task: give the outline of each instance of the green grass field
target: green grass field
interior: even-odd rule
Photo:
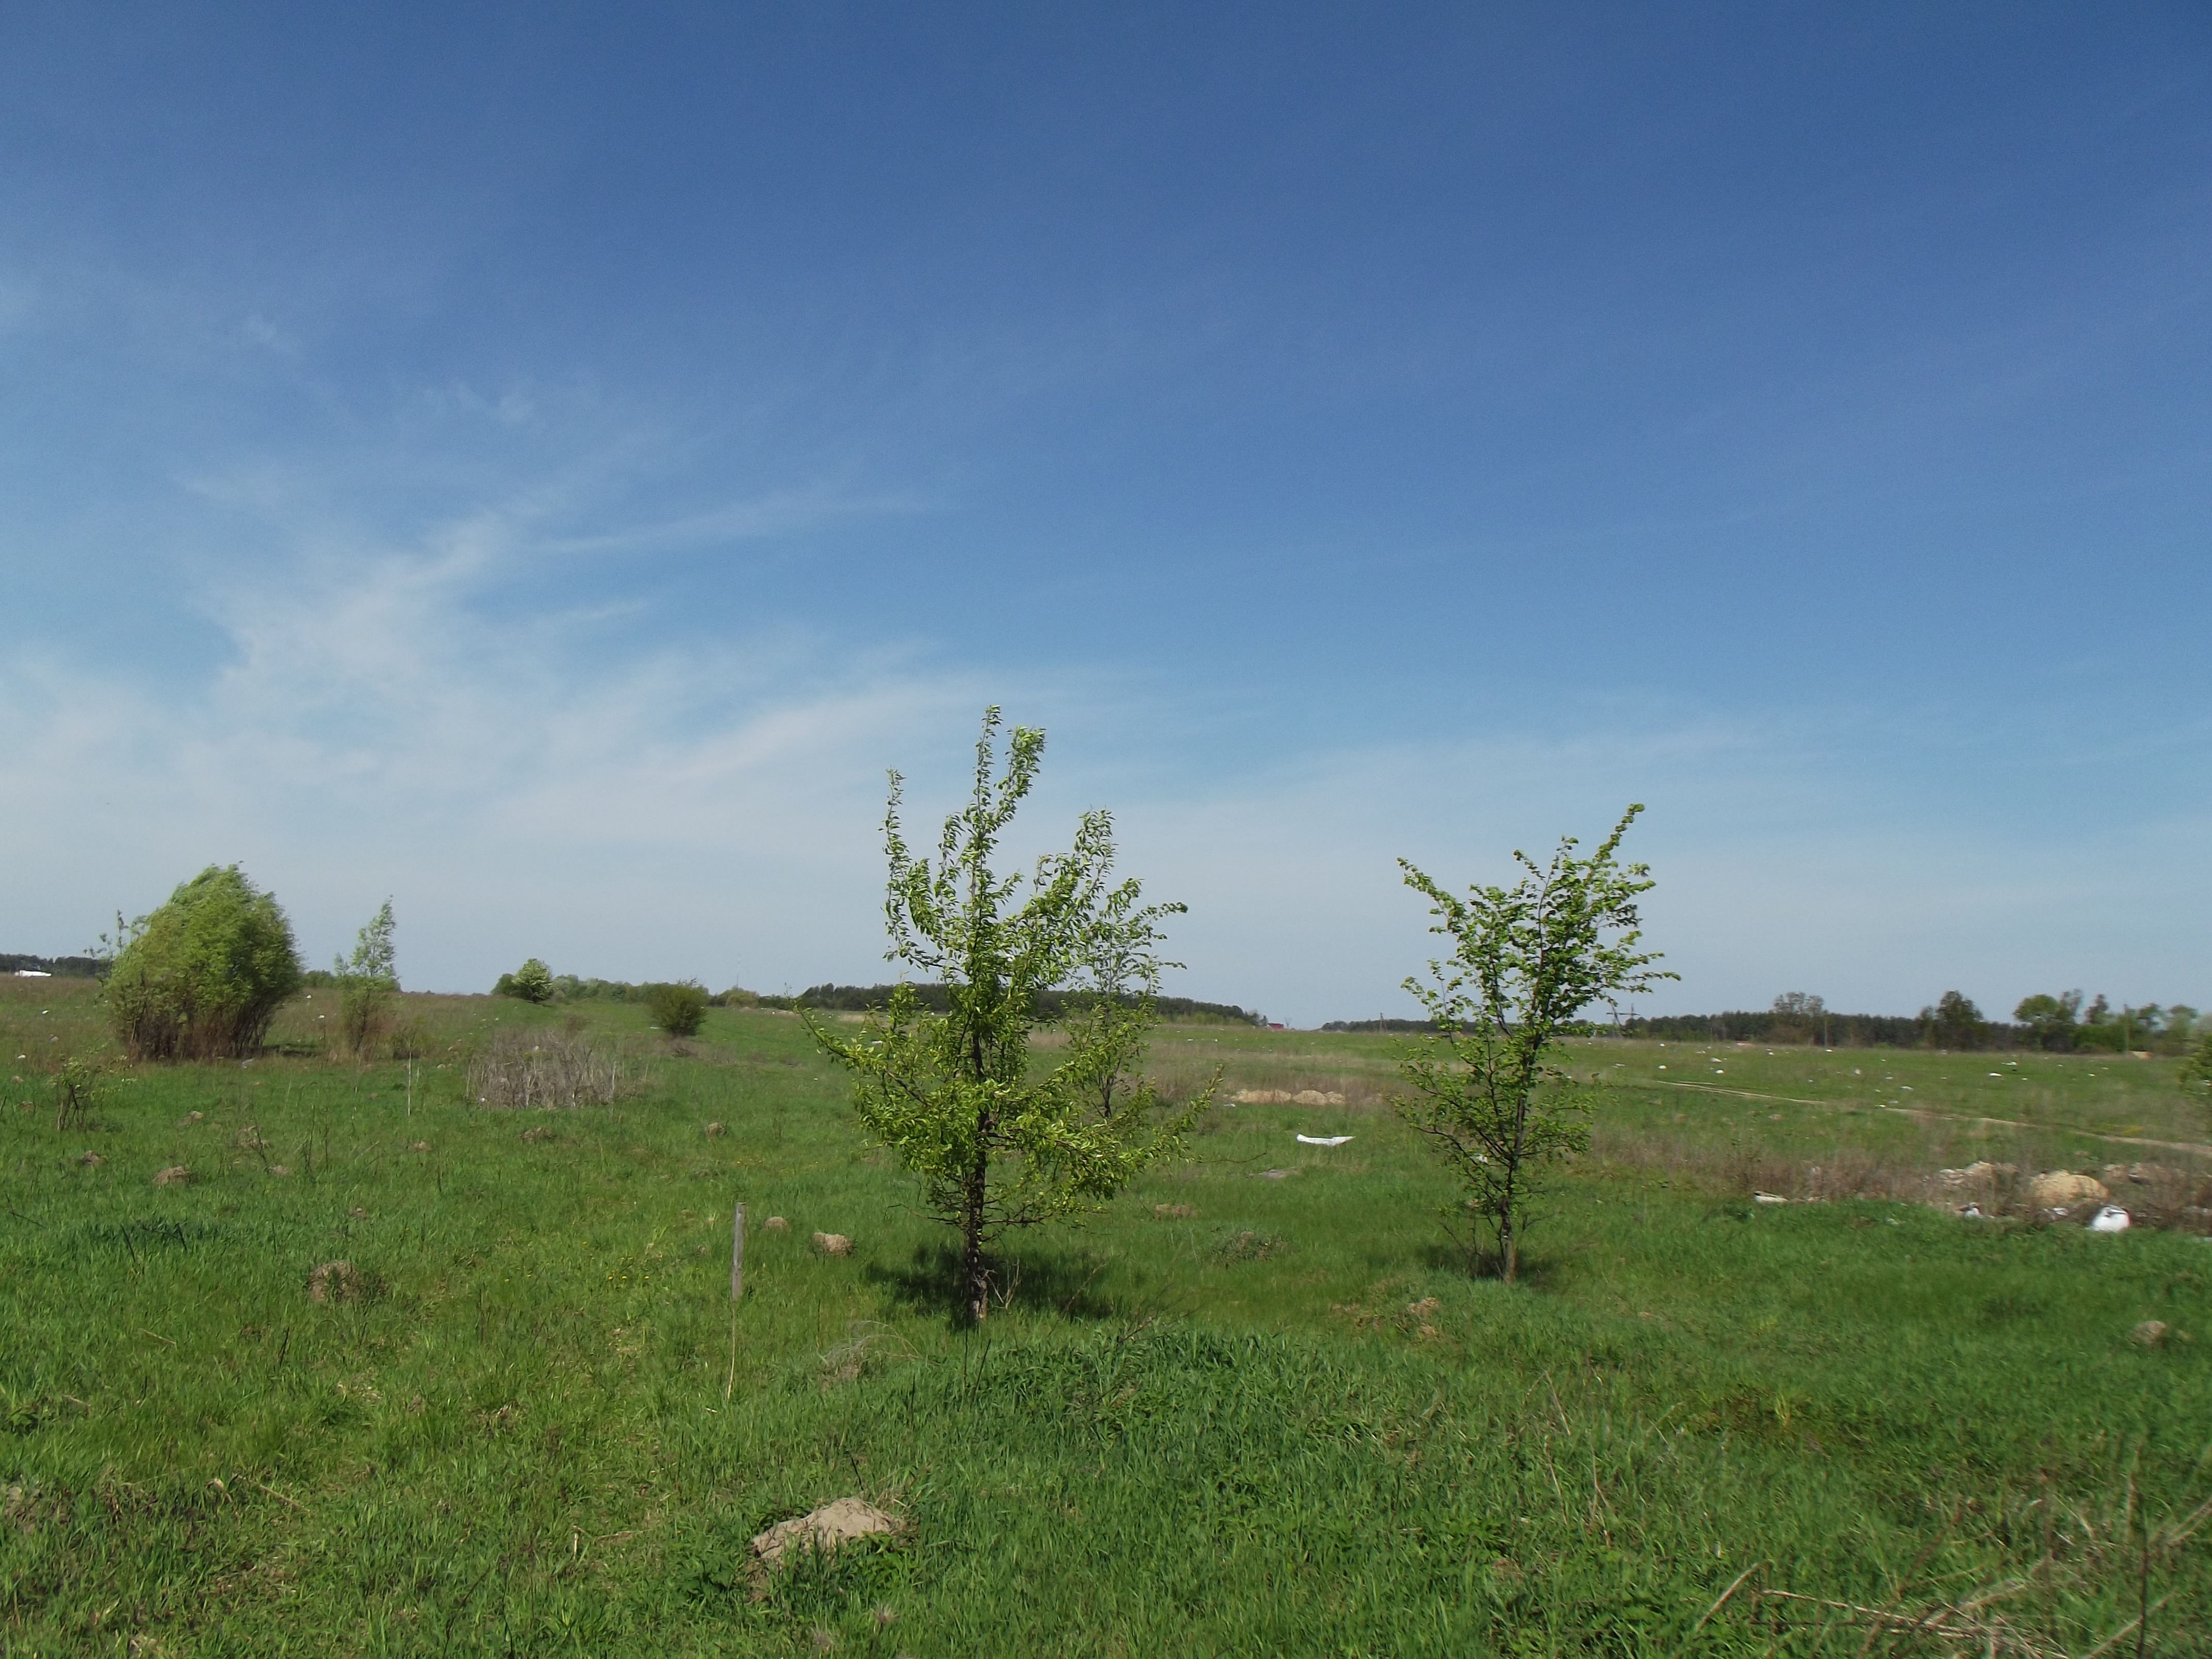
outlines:
[[[0,981],[9,1091],[0,1236],[0,1653],[1583,1654],[2206,1653],[2212,1625],[2212,1244],[2188,1232],[1975,1221],[1893,1201],[1753,1204],[1753,1185],[1813,1190],[1809,1170],[1920,1174],[1978,1158],[2084,1170],[2147,1158],[2199,1170],[2209,1125],[2163,1061],[1589,1042],[1568,1063],[1603,1085],[1595,1152],[1561,1180],[1528,1245],[1527,1284],[1471,1283],[1437,1217],[1450,1191],[1388,1109],[1392,1039],[1185,1026],[1158,1034],[1155,1069],[1176,1087],[1336,1091],[1346,1104],[1217,1107],[1193,1150],[1089,1225],[1024,1237],[1007,1251],[1006,1303],[979,1331],[953,1327],[942,1237],[911,1215],[902,1175],[858,1140],[842,1086],[789,1015],[717,1009],[689,1054],[672,1054],[627,1006],[583,1011],[633,1045],[648,1080],[620,1103],[556,1112],[490,1110],[466,1098],[466,1055],[501,1030],[559,1030],[566,1013],[480,998],[407,998],[427,1058],[362,1067],[320,1059],[313,1003],[295,1003],[258,1061],[118,1072],[88,1127],[57,1133],[46,1070],[100,1036],[88,984]],[[850,1493],[896,1510],[906,1531],[752,1582],[747,1540],[770,1523]],[[728,1274],[731,1205],[751,1217],[732,1376]],[[313,1301],[313,1270],[351,1261],[368,1295]],[[849,1257],[812,1249],[817,1230],[852,1237]],[[1297,1131],[1355,1137],[1330,1152],[1299,1146]]]

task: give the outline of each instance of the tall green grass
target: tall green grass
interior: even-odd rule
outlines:
[[[1191,1028],[1162,1034],[1162,1071],[1228,1069],[1231,1087],[1337,1089],[1345,1107],[1225,1106],[1205,1124],[1194,1162],[1159,1175],[1092,1225],[1016,1241],[1005,1304],[979,1331],[954,1328],[942,1238],[912,1216],[899,1173],[856,1140],[839,1087],[788,1016],[716,1009],[698,1042],[676,1052],[621,1006],[590,1013],[650,1065],[647,1087],[610,1107],[495,1112],[465,1098],[466,1054],[497,1029],[557,1034],[565,1015],[485,999],[408,999],[428,1056],[410,1068],[322,1059],[311,1003],[286,1011],[276,1053],[252,1064],[138,1069],[114,1079],[89,1130],[57,1133],[40,1079],[59,1054],[97,1045],[96,1011],[50,985],[0,987],[0,1036],[11,1065],[0,1224],[0,1650],[14,1653],[1847,1653],[1961,1649],[1869,1624],[1954,1607],[2039,1651],[2084,1654],[2152,1604],[2147,1653],[2203,1652],[2212,1574],[2187,1519],[2212,1495],[2212,1246],[2184,1235],[1972,1224],[1916,1206],[1753,1204],[1724,1177],[1730,1149],[1815,1158],[1849,1138],[1870,1157],[1950,1160],[1966,1130],[1883,1109],[1870,1080],[2037,1124],[2056,1155],[2102,1156],[2084,1127],[2189,1127],[2124,1061],[1977,1082],[1960,1056],[1830,1054],[1729,1055],[1686,1081],[1821,1102],[1806,1108],[1659,1087],[1656,1045],[1577,1051],[1577,1071],[1626,1070],[1600,1115],[1620,1152],[1565,1178],[1531,1240],[1528,1285],[1471,1283],[1437,1219],[1450,1194],[1386,1110],[1388,1042]],[[771,1522],[854,1492],[896,1509],[906,1531],[754,1583],[746,1540]],[[729,1206],[742,1197],[752,1222],[730,1393]],[[350,1261],[364,1296],[311,1300],[314,1267]],[[1296,1130],[1353,1134],[1334,1152],[1299,1146]],[[816,1230],[851,1236],[853,1256],[818,1255]]]

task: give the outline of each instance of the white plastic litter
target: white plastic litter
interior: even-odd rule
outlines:
[[[1755,1202],[1768,1205],[1787,1203],[1785,1197],[1764,1192],[1754,1192],[1753,1196]]]
[[[2113,1233],[2128,1230],[2131,1225],[2131,1218],[2126,1211],[2116,1206],[2107,1205],[2100,1210],[2088,1224],[2089,1231],[2104,1233]]]
[[[1348,1142],[1352,1137],[1346,1135],[1329,1137],[1318,1137],[1300,1133],[1295,1137],[1299,1143],[1326,1147],[1333,1147]]]

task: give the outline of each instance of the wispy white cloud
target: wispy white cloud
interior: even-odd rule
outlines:
[[[398,900],[405,971],[418,985],[475,987],[528,953],[578,971],[782,985],[879,975],[883,769],[908,769],[918,824],[952,805],[977,709],[988,700],[1054,726],[1057,738],[1023,844],[1053,845],[1083,805],[1116,806],[1129,869],[1193,911],[1174,931],[1181,988],[1307,1023],[1408,1007],[1395,987],[1431,952],[1422,907],[1401,884],[1394,860],[1407,855],[1449,884],[1507,878],[1510,849],[1601,835],[1631,799],[1650,805],[1630,845],[1661,878],[1647,907],[1650,936],[1686,977],[1666,1006],[1755,1006],[1790,988],[1875,1010],[1908,1009],[1955,985],[2000,1012],[2028,990],[2084,983],[2129,997],[2212,1000],[2187,918],[2204,914],[2207,879],[2193,859],[2207,824],[2164,820],[2063,842],[1902,809],[1863,768],[1845,772],[1774,726],[1698,716],[1636,720],[1601,713],[1550,741],[1439,735],[1291,755],[1232,774],[1167,742],[1152,694],[1075,664],[1049,678],[930,667],[829,636],[769,632],[736,644],[613,647],[596,617],[517,605],[539,521],[530,505],[462,517],[403,548],[324,526],[289,565],[207,582],[197,601],[228,649],[183,690],[149,691],[120,665],[41,650],[0,665],[0,856],[27,879],[9,907],[7,949],[74,949],[116,908],[144,909],[204,862],[240,860],[286,901],[313,955],[333,951],[387,892]]]
[[[781,537],[844,520],[917,514],[930,510],[930,503],[920,497],[895,495],[854,495],[825,489],[779,492],[755,499],[732,501],[706,511],[663,521],[638,525],[594,533],[548,537],[540,544],[545,551],[561,553],[629,551]]]

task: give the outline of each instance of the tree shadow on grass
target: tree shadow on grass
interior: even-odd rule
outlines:
[[[1055,1311],[1068,1319],[1102,1322],[1123,1317],[1126,1311],[1098,1289],[1098,1283],[1116,1260],[1112,1255],[1091,1249],[1064,1250],[1033,1244],[1025,1250],[1000,1252],[991,1259],[992,1310]],[[868,1280],[884,1287],[904,1307],[962,1324],[967,1318],[958,1250],[945,1242],[918,1245],[905,1265],[869,1265],[863,1272]]]
[[[1425,1268],[1480,1283],[1497,1283],[1500,1277],[1500,1261],[1495,1251],[1487,1248],[1479,1250],[1471,1273],[1469,1253],[1464,1243],[1437,1239],[1419,1246],[1418,1257]],[[1562,1282],[1563,1272],[1571,1265],[1563,1253],[1532,1252],[1524,1247],[1516,1264],[1515,1285],[1536,1290],[1555,1289]]]

